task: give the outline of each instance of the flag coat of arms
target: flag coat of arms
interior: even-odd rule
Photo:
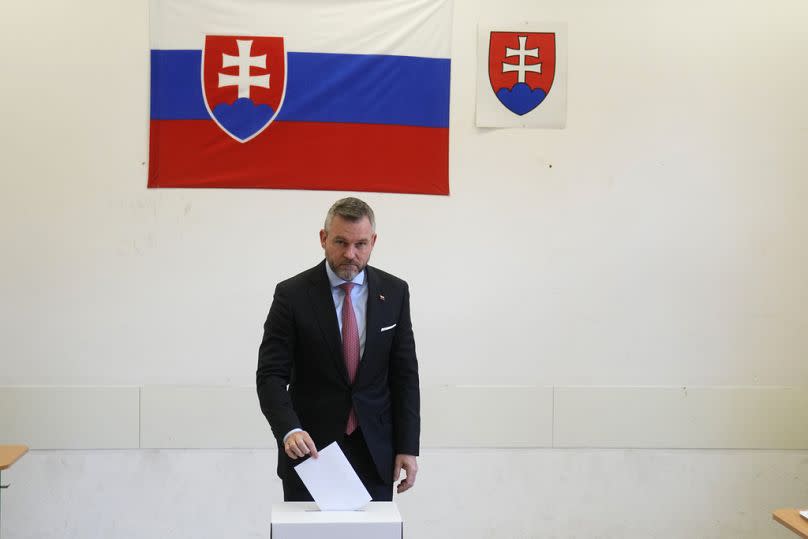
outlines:
[[[451,0],[302,1],[262,0],[223,0],[201,3],[191,0],[150,0],[151,83],[149,164],[148,187],[204,187],[318,189],[440,194],[449,193],[448,175]]]
[[[566,114],[566,28],[564,24],[541,23],[525,23],[493,27],[480,25],[479,48],[477,114],[477,125],[483,127],[564,127]]]
[[[219,36],[206,36],[202,57],[202,83],[205,105],[210,116],[221,129],[238,141],[245,142],[262,132],[276,116],[282,104],[285,90],[285,70],[286,58],[281,37]],[[251,75],[252,67],[260,68],[264,74]],[[237,54],[231,54],[233,43],[236,44]],[[233,74],[227,72],[233,67],[237,68]]]

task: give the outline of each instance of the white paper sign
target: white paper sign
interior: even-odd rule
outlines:
[[[294,468],[321,511],[351,511],[363,508],[372,498],[337,443],[334,442],[318,452],[318,458],[310,458],[298,465]]]
[[[567,91],[567,29],[565,23],[538,23],[522,22],[509,24],[480,24],[478,40],[478,69],[476,125],[480,127],[529,127],[562,128],[566,125]]]

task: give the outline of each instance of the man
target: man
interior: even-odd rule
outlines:
[[[337,201],[328,212],[319,238],[326,257],[320,264],[277,285],[260,346],[257,373],[257,388],[260,404],[278,444],[278,475],[282,479],[285,501],[307,501],[312,499],[293,467],[306,456],[317,457],[317,451],[336,440],[375,501],[392,501],[393,485],[403,469],[405,476],[396,489],[400,494],[415,485],[420,431],[420,406],[418,368],[410,317],[409,292],[405,281],[367,265],[376,240],[374,212],[366,203],[353,197]]]

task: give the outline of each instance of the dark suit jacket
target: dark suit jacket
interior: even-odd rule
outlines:
[[[257,373],[257,390],[261,408],[269,423],[278,445],[278,474],[282,479],[297,462],[286,457],[282,443],[283,437],[293,428],[301,428],[311,435],[318,450],[343,437],[352,402],[369,450],[381,478],[387,482],[392,475],[395,454],[419,455],[420,405],[418,370],[413,332],[411,326],[408,285],[403,280],[370,266],[365,269],[368,288],[365,347],[353,386],[349,382],[342,351],[341,337],[330,285],[323,260],[319,265],[277,285],[260,346]]]

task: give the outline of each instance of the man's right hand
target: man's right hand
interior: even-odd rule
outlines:
[[[315,444],[309,434],[305,431],[299,431],[293,433],[288,436],[284,444],[284,449],[287,456],[294,460],[309,454],[312,458],[317,458],[318,454]]]

